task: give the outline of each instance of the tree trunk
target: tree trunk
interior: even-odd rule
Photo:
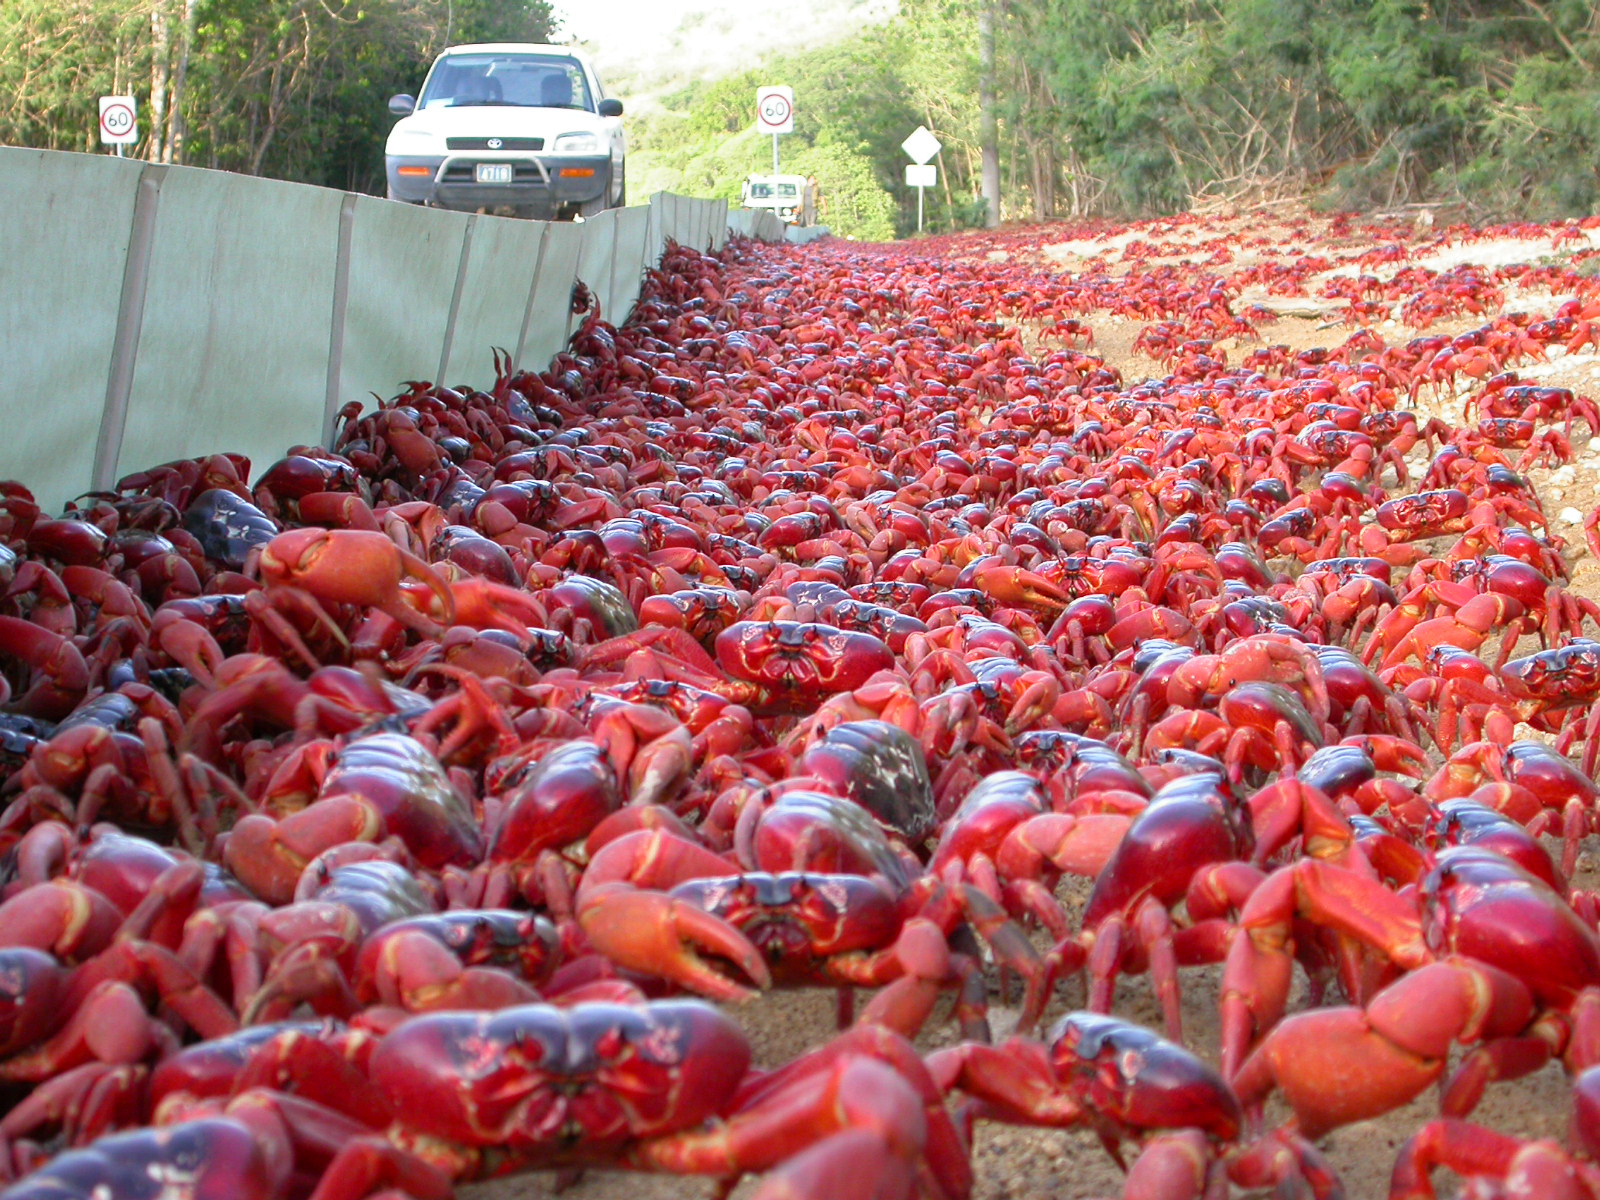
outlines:
[[[999,227],[1001,215],[1001,200],[997,114],[996,110],[994,0],[980,0],[978,19],[980,73],[979,90],[979,137],[982,159],[982,194],[986,204],[986,225],[990,228]]]
[[[1029,155],[1035,219],[1042,222],[1053,218],[1055,203],[1055,175],[1056,167],[1052,142],[1047,138],[1030,140]]]
[[[196,29],[197,13],[197,0],[184,0],[184,20],[180,35],[172,84],[166,143],[163,150],[163,161],[182,163],[184,154],[184,141],[186,130],[184,109],[187,71]]]
[[[152,42],[148,140],[146,154],[148,160],[156,162],[170,161],[165,156],[170,140],[170,131],[168,127],[168,92],[170,72],[170,28],[165,0],[158,0],[152,6],[150,16]]]

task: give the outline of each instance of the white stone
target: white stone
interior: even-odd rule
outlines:
[[[1561,486],[1567,486],[1574,482],[1576,475],[1576,469],[1568,463],[1551,472],[1549,481],[1552,485]]]
[[[1600,452],[1600,436],[1590,437],[1586,447],[1591,451],[1595,451]]]
[[[1569,506],[1561,509],[1558,515],[1558,520],[1567,525],[1577,525],[1582,523],[1584,515],[1575,508]]]

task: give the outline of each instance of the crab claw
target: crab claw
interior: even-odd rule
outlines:
[[[261,551],[260,572],[264,584],[301,587],[321,602],[376,607],[407,626],[429,636],[438,636],[442,627],[406,602],[400,584],[409,577],[427,586],[437,599],[444,626],[455,623],[456,601],[446,582],[422,559],[396,545],[382,533],[365,530],[330,530],[302,527],[277,534]]]
[[[737,966],[760,990],[772,986],[769,970],[755,946],[730,923],[689,903],[658,893],[638,890],[625,883],[604,884],[587,894],[577,915],[583,931],[595,948],[619,966],[652,976],[668,979],[707,997],[730,1002],[751,999],[757,992],[718,970],[701,956],[710,953]]]
[[[1034,605],[1053,610],[1064,608],[1073,598],[1044,576],[1019,567],[994,565],[980,568],[974,574],[973,583],[989,596],[1003,604],[1021,604]]]

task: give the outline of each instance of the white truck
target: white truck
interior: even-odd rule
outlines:
[[[814,223],[816,199],[814,186],[805,175],[776,174],[747,176],[742,186],[741,205],[746,208],[771,210],[787,224],[808,226]]]
[[[485,211],[545,219],[583,218],[625,204],[625,147],[621,100],[607,97],[589,60],[575,48],[543,44],[496,43],[454,46],[443,51],[434,62],[417,97],[396,94],[389,102],[389,111],[400,117],[386,143],[387,194],[390,199],[463,211]]]

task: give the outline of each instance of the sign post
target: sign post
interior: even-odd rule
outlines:
[[[99,119],[100,139],[103,144],[115,146],[118,157],[123,157],[123,146],[136,144],[139,139],[137,120],[137,102],[135,96],[100,96],[99,101]]]
[[[923,229],[924,217],[924,195],[926,187],[937,186],[937,167],[931,164],[908,164],[905,169],[905,181],[907,185],[917,189],[918,201],[918,215],[917,228],[920,233]]]
[[[924,126],[920,126],[902,143],[902,147],[916,165],[907,165],[905,173],[906,185],[917,188],[918,198],[918,232],[923,230],[924,198],[925,189],[937,184],[937,166],[930,165],[930,161],[941,151],[942,144],[935,135]]]
[[[778,135],[792,133],[794,129],[794,105],[792,88],[785,86],[767,86],[758,88],[757,97],[758,130],[773,135],[773,174],[779,174],[779,160]]]

